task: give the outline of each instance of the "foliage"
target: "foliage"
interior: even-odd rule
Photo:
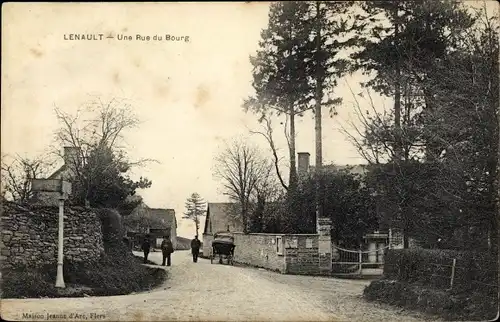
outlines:
[[[127,197],[134,195],[137,189],[144,189],[151,186],[151,181],[141,177],[138,181],[132,181],[126,173],[130,170],[130,165],[125,161],[123,157],[114,153],[110,148],[104,147],[99,147],[90,151],[86,162],[80,170],[83,175],[75,182],[76,188],[73,196],[73,200],[80,204],[88,200],[91,207],[107,207],[112,208],[127,207]]]
[[[332,231],[332,237],[337,243],[341,241],[347,247],[353,246],[357,247],[362,240],[363,235],[376,229],[378,224],[376,216],[375,209],[369,190],[364,185],[360,177],[347,171],[325,172],[319,177],[322,182],[321,197],[324,216],[330,217],[335,224]],[[293,222],[295,227],[288,227],[286,231],[290,230],[299,233],[311,233],[315,232],[315,207],[314,203],[316,191],[316,181],[318,177],[316,176],[309,178],[300,186],[294,199],[291,203],[291,207],[296,207],[298,213],[302,214],[299,218],[295,218],[297,223]]]
[[[396,2],[366,1],[358,4],[360,10],[354,17],[358,20],[356,37],[356,47],[361,48],[350,57],[356,62],[351,66],[355,69],[363,69],[367,75],[375,71],[375,77],[364,84],[385,95],[394,95],[395,86],[401,87],[402,83],[412,80],[418,80],[425,75],[434,62],[445,57],[450,47],[455,45],[457,38],[463,31],[471,26],[473,22],[470,16],[463,8],[460,2],[455,0],[447,1],[424,0],[419,2]],[[400,79],[396,78],[398,72],[402,74]],[[394,84],[400,80],[401,84]]]
[[[203,199],[199,194],[195,192],[187,199],[186,204],[186,212],[183,216],[183,220],[184,219],[194,220],[196,231],[196,236],[198,236],[199,227],[200,223],[200,216],[204,215],[206,211],[206,203]]]
[[[377,194],[377,198],[390,225],[394,224],[405,230],[405,246],[409,235],[416,237],[425,247],[434,247],[438,238],[446,239],[450,247],[452,238],[456,241],[454,247],[477,248],[479,239],[468,233],[473,229],[491,233],[490,241],[496,241],[497,224],[496,219],[497,208],[496,203],[498,154],[498,17],[489,17],[484,10],[473,13],[457,1],[426,1],[417,2],[365,2],[360,4],[361,12],[357,16],[362,33],[354,37],[359,50],[352,54],[353,69],[360,69],[375,76],[365,85],[384,95],[393,96],[395,103],[393,110],[381,113],[371,100],[373,114],[359,114],[364,129],[355,129],[362,138],[353,140],[363,156],[372,163],[388,162],[386,166],[379,166],[372,174],[372,188]],[[457,238],[456,233],[464,233],[462,238]]]
[[[116,210],[112,209],[101,208],[95,210],[99,217],[101,222],[103,241],[105,245],[116,243],[121,243],[125,233],[123,223],[122,217]]]

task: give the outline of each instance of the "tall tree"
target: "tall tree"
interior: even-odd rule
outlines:
[[[206,203],[203,199],[199,194],[195,192],[187,199],[185,204],[186,210],[183,216],[183,219],[187,219],[192,220],[195,224],[196,235],[198,235],[200,222],[200,217],[205,215],[206,209]]]
[[[290,168],[288,188],[294,190],[297,184],[295,142],[296,136],[295,125],[295,118],[312,107],[308,102],[311,97],[305,97],[304,93],[311,92],[309,81],[303,64],[308,55],[306,46],[310,32],[311,25],[307,21],[309,3],[297,1],[289,2],[275,2],[271,4],[268,27],[262,31],[257,54],[250,58],[253,68],[253,84],[256,94],[245,101],[244,108],[252,111],[261,117],[285,114],[290,124],[289,135],[289,146]]]
[[[260,115],[262,120],[274,114],[285,114],[290,125],[289,139],[290,173],[288,186],[283,185],[287,191],[288,201],[292,204],[297,187],[295,136],[295,116],[302,116],[306,110],[313,110],[315,115],[316,151],[316,170],[318,179],[322,164],[322,109],[327,106],[333,115],[336,107],[342,100],[335,96],[333,91],[338,79],[346,70],[346,61],[338,55],[351,40],[342,40],[343,35],[349,30],[345,14],[351,4],[347,2],[307,1],[272,2],[268,26],[261,34],[260,48],[256,56],[251,58],[254,79],[253,84],[257,94],[245,102],[244,107]],[[318,180],[316,194],[317,216],[322,216],[319,197],[321,188]],[[273,142],[265,134],[274,153]],[[296,212],[291,206],[288,211]]]
[[[338,80],[346,71],[347,64],[345,59],[338,57],[339,52],[349,45],[350,39],[342,41],[342,37],[355,26],[348,27],[348,20],[345,16],[352,4],[348,2],[335,2],[313,1],[309,3],[309,11],[312,12],[310,19],[314,27],[312,34],[313,43],[309,47],[315,49],[311,51],[312,55],[311,64],[313,74],[311,78],[314,80],[312,83],[314,107],[315,121],[315,156],[316,154],[315,174],[317,178],[315,200],[317,218],[323,217],[323,203],[320,197],[323,189],[322,170],[323,159],[322,146],[322,110],[324,106],[329,108],[331,114],[336,114],[335,107],[342,102],[341,98],[334,95],[334,88],[337,86]]]
[[[498,165],[497,155],[498,143],[498,126],[496,120],[498,114],[499,98],[498,62],[499,48],[498,40],[499,30],[498,17],[490,17],[484,9],[476,13],[474,26],[468,29],[466,34],[461,37],[461,42],[449,56],[436,65],[430,81],[434,94],[431,99],[434,106],[431,112],[424,114],[423,123],[440,142],[440,146],[434,145],[435,155],[440,155],[439,159],[453,169],[457,178],[455,194],[462,207],[465,236],[462,238],[468,242],[469,247],[476,247],[478,240],[469,235],[468,230],[475,227],[490,234],[490,245],[494,250],[497,245],[497,224],[496,215],[498,211],[496,204],[496,176]]]
[[[406,86],[416,86],[418,91],[405,92],[413,98],[423,98],[423,108],[431,109],[432,105],[429,99],[433,96],[431,84],[425,83],[432,71],[432,65],[443,59],[450,50],[457,45],[459,35],[463,34],[464,30],[471,27],[473,20],[459,1],[451,0],[426,0],[419,2],[402,2],[368,1],[360,3],[362,13],[355,15],[360,21],[361,32],[355,37],[357,44],[361,49],[350,56],[357,61],[353,66],[357,69],[362,69],[365,73],[375,75],[365,85],[384,95],[393,97],[394,101],[393,115],[393,139],[391,144],[394,151],[393,160],[405,160],[404,149],[404,129],[402,125],[402,97]],[[427,138],[430,147],[432,138]]]

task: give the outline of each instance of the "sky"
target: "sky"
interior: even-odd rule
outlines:
[[[2,63],[1,146],[2,154],[17,154],[32,157],[44,152],[54,143],[53,133],[58,127],[53,107],[71,113],[95,96],[103,99],[122,98],[128,101],[141,121],[139,128],[126,132],[127,152],[132,160],[148,158],[159,161],[135,170],[134,175],[147,177],[153,181],[152,187],[139,192],[148,206],[175,209],[179,225],[178,236],[191,237],[195,234],[194,224],[182,219],[186,198],[196,191],[208,202],[225,202],[218,183],[213,176],[214,158],[223,146],[225,140],[249,135],[249,131],[260,128],[255,115],[245,113],[242,108],[242,101],[253,93],[251,67],[248,57],[257,51],[261,30],[267,26],[269,4],[265,3],[227,3],[120,3],[7,3],[2,6]],[[355,94],[361,92],[361,76],[355,75],[341,80],[336,93],[345,99],[334,118],[325,113],[323,120],[323,163],[354,164],[365,163],[340,129],[349,120],[356,120],[350,86]],[[314,165],[314,121],[310,113],[297,121],[297,152],[309,152]],[[115,36],[101,41],[69,40],[71,34],[102,34]],[[276,138],[281,156],[288,158],[283,130],[277,127]],[[248,139],[268,153],[268,146],[263,138],[255,135]],[[162,41],[136,41],[137,34],[163,37]],[[166,35],[189,36],[189,41],[165,41]],[[386,106],[391,102],[375,95],[376,104]],[[133,40],[117,40],[118,35],[132,36]]]

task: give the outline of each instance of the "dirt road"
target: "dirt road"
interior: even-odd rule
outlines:
[[[282,275],[257,269],[216,264],[210,264],[209,260],[199,259],[198,263],[193,263],[189,253],[185,251],[179,251],[173,254],[172,266],[166,268],[170,273],[170,279],[161,287],[149,292],[123,296],[51,299],[18,299],[1,301],[1,315],[5,320],[98,321],[225,321],[419,321],[425,320],[387,307],[365,302],[361,297],[362,289],[369,282],[300,276]],[[160,253],[151,253],[150,260],[161,263]]]

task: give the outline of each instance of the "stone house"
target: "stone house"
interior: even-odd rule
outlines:
[[[235,203],[208,203],[203,236],[203,256],[209,256],[211,248],[211,243],[213,239],[213,235],[218,232],[239,232],[243,231],[243,224],[236,205]]]
[[[64,161],[63,165],[61,166],[49,176],[45,179],[53,180],[53,182],[59,180],[63,180],[71,182],[73,177],[75,173],[75,166],[81,157],[81,149],[77,147],[64,147],[63,161]],[[59,201],[59,193],[55,192],[42,191],[38,191],[34,193],[34,201],[38,204],[50,206],[57,206]]]
[[[81,149],[78,147],[64,147],[64,151],[63,158],[64,164],[47,178],[50,179],[59,179],[70,180],[73,176],[75,172],[75,166],[81,158]]]
[[[391,235],[390,240],[391,246],[394,248],[403,248],[403,238],[402,233],[397,230],[390,227],[383,215],[379,213],[380,224],[379,228],[380,232],[379,231],[368,234],[364,237],[365,245],[363,246],[369,249],[373,249],[382,247],[388,243],[389,235]],[[362,178],[369,172],[369,165],[365,164],[349,165],[338,165],[330,164],[328,165],[323,165],[323,171],[328,172],[343,171],[347,171],[353,174],[358,175]],[[298,176],[303,180],[314,173],[315,167],[310,165],[310,153],[306,152],[300,152],[298,155]],[[411,237],[409,241],[411,247],[416,247],[416,241]],[[391,230],[391,234],[389,234],[389,230]]]
[[[131,237],[132,235],[139,238],[134,241],[136,244],[141,242],[141,237],[146,234],[149,234],[153,242],[153,247],[159,248],[163,240],[164,236],[168,236],[172,242],[174,249],[177,247],[177,221],[174,209],[152,208],[148,207],[143,201],[124,219],[127,227],[127,235]],[[142,220],[143,224],[139,225],[137,220]],[[133,224],[126,224],[131,222],[135,223],[135,228]]]
[[[362,176],[366,175],[368,171],[368,164],[346,165],[342,165],[328,164],[323,166],[323,171],[328,172],[343,171],[347,170],[350,173]],[[298,163],[297,170],[299,178],[303,179],[313,174],[315,170],[315,166],[310,166],[310,153],[306,152],[299,152],[298,155]]]

